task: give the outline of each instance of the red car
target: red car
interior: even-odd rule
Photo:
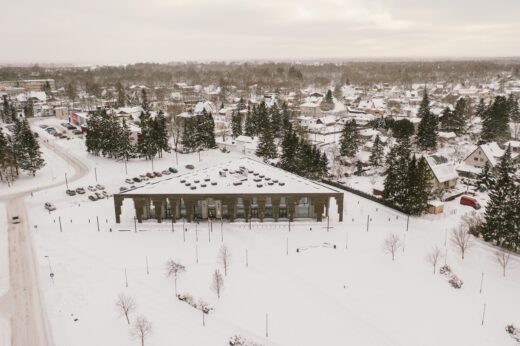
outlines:
[[[153,174],[157,177],[162,177],[162,176],[161,172],[155,171],[157,172],[153,172]]]
[[[155,178],[155,175],[153,173],[149,172],[145,174],[147,175],[146,176],[149,178]]]
[[[470,206],[477,210],[481,208],[480,204],[478,202],[475,198],[469,196],[463,195],[460,199],[460,204]]]

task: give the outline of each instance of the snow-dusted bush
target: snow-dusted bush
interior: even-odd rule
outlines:
[[[450,285],[453,287],[458,289],[462,287],[463,283],[463,281],[459,279],[456,275],[452,275],[449,280]]]
[[[230,346],[262,346],[262,345],[255,342],[250,341],[239,335],[235,335],[230,338],[229,343]]]
[[[440,274],[447,275],[451,274],[451,267],[450,269],[449,265],[443,265],[440,269]]]
[[[507,333],[511,335],[511,336],[515,341],[520,343],[520,328],[515,327],[513,324],[509,324],[511,325],[507,325],[505,329]]]
[[[202,310],[206,315],[214,309],[207,304],[207,303],[200,299],[198,303],[197,303],[192,295],[188,294],[178,294],[177,297],[178,299],[187,303],[191,306],[197,309]]]

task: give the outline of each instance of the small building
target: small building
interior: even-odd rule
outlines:
[[[426,161],[430,170],[432,177],[431,183],[434,190],[444,190],[453,188],[456,186],[458,178],[458,174],[453,164],[448,162],[444,158],[434,155],[426,157]]]
[[[427,212],[431,214],[439,214],[443,213],[444,205],[442,202],[435,200],[428,202],[428,207]]]
[[[305,103],[300,105],[300,111],[301,115],[306,116],[317,117],[321,114],[321,110],[318,103],[307,102]]]
[[[54,110],[54,115],[55,115],[57,119],[63,120],[68,122],[70,120],[69,117],[68,108],[63,106],[59,106],[61,107],[55,107]]]

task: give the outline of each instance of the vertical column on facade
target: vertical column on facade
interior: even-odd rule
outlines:
[[[194,218],[194,208],[196,201],[196,200],[185,198],[184,200],[186,212],[186,217],[188,222],[193,222]]]
[[[329,216],[329,206],[330,208],[329,203],[330,199],[328,196],[325,201],[325,214],[328,218]]]
[[[326,202],[324,198],[316,197],[312,198],[311,197],[311,202],[314,207],[314,211],[316,215],[316,220],[320,222],[322,221],[325,204]]]
[[[287,210],[289,219],[291,222],[294,221],[295,206],[298,201],[299,201],[299,197],[288,197],[286,198],[287,204]]]
[[[244,208],[245,220],[247,223],[251,218],[251,207],[252,201],[250,197],[246,196],[245,195],[242,199]]]
[[[277,222],[278,222],[280,211],[280,197],[274,196],[272,196],[271,199],[273,211],[273,217],[276,223]]]
[[[228,217],[230,221],[230,222],[234,222],[235,218],[236,204],[236,198],[228,198],[225,200],[228,208]]]
[[[145,201],[147,201],[143,198],[135,197],[133,198],[134,204],[135,212],[138,223],[142,223],[144,209]]]
[[[264,221],[265,209],[265,201],[266,203],[265,197],[261,196],[263,197],[257,197],[258,211],[258,215],[261,223],[262,222]]]
[[[165,198],[161,197],[156,197],[158,198],[153,198],[152,201],[154,205],[155,213],[156,218],[158,223],[160,223],[162,222],[163,212],[164,207],[163,206],[165,202]]]
[[[340,195],[336,196],[335,197],[336,202],[337,206],[339,219],[339,222],[342,222],[343,220],[343,194]]]
[[[169,202],[171,211],[170,212],[172,220],[172,222],[176,223],[176,219],[177,203],[178,203],[177,199],[172,197],[168,197]]]
[[[121,209],[124,198],[119,196],[114,196],[114,201],[115,217],[116,223],[120,223]]]

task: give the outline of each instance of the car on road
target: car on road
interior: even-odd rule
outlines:
[[[69,124],[67,123],[62,123],[60,124],[62,127],[66,127],[64,128],[68,127]]]
[[[192,169],[194,169],[194,165],[190,164],[189,164],[184,167],[191,170]]]
[[[96,187],[98,190],[104,190],[105,188],[103,185],[99,184],[97,184]]]
[[[74,196],[76,195],[76,191],[68,189],[66,190],[66,194],[70,196]]]
[[[134,177],[133,180],[134,182],[138,182],[138,183],[142,181],[143,180],[139,177]]]
[[[76,128],[74,125],[70,124],[69,124],[65,127],[69,130],[75,130]]]
[[[92,201],[96,201],[99,199],[94,195],[90,195],[89,194],[88,199]]]
[[[82,131],[77,129],[76,129],[71,132],[75,135],[81,135],[82,133]]]
[[[76,193],[81,194],[85,194],[86,192],[84,188],[81,187],[76,189]]]
[[[12,219],[12,224],[19,224],[21,221],[19,217],[17,216],[13,216]]]
[[[86,188],[90,191],[93,192],[97,191],[96,190],[96,188],[94,186],[90,185]]]
[[[127,191],[128,189],[129,188],[125,186],[121,186],[119,190],[121,192]]]
[[[126,180],[125,178],[125,183],[129,184],[133,184],[134,182],[135,181],[129,178],[127,178]]]
[[[56,210],[56,208],[52,203],[48,202],[47,201],[44,205],[44,208],[48,210],[48,211],[52,211]]]
[[[172,173],[178,173],[178,170],[177,169],[173,167],[169,167],[168,170]]]
[[[45,129],[49,126],[46,126],[48,125],[42,124],[38,126],[41,127],[39,128]]]

